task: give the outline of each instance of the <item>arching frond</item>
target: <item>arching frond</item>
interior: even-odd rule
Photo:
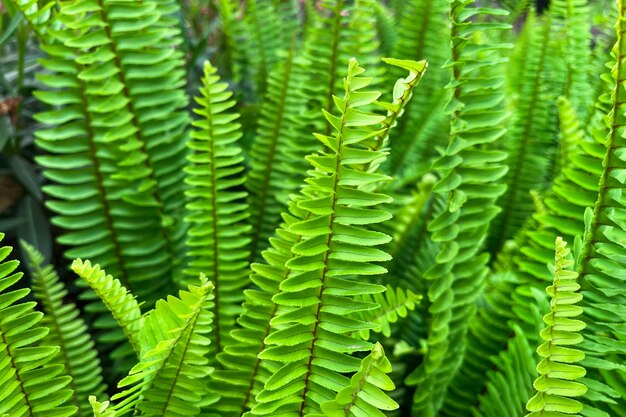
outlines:
[[[116,279],[109,275],[97,264],[93,266],[90,261],[84,261],[77,259],[72,264],[72,270],[85,281],[98,297],[111,314],[112,318],[118,325],[117,331],[108,335],[108,338],[116,342],[127,342],[138,357],[141,353],[139,334],[142,324],[142,318],[139,306],[134,296]],[[124,343],[120,349],[126,349]],[[106,327],[110,329],[110,325],[105,323]],[[94,326],[99,326],[97,321]],[[101,318],[103,321],[108,319]]]
[[[208,364],[207,349],[213,316],[211,310],[213,285],[205,277],[201,275],[199,286],[190,285],[188,291],[180,291],[179,298],[170,295],[167,300],[160,300],[152,311],[146,317],[142,326],[140,335],[142,350],[142,359],[118,385],[123,390],[111,398],[116,402],[113,406],[117,416],[123,416],[141,410],[142,415],[155,417],[160,416],[194,416],[200,413],[201,407],[218,399],[205,391],[201,381],[209,376],[212,369]]]
[[[34,294],[43,307],[44,316],[40,324],[48,328],[50,333],[41,341],[48,346],[59,346],[59,352],[51,362],[62,364],[65,371],[72,379],[69,385],[72,391],[72,397],[67,401],[77,407],[79,416],[90,416],[91,407],[88,400],[89,395],[102,395],[106,387],[103,383],[102,369],[94,343],[76,305],[72,303],[64,303],[63,299],[67,296],[67,291],[54,269],[51,265],[44,265],[44,257],[32,246],[22,241],[22,247],[28,257],[32,274],[31,286]]]
[[[75,415],[77,408],[67,402],[73,394],[68,387],[72,378],[65,375],[63,365],[51,360],[59,353],[59,347],[42,345],[41,340],[48,334],[49,329],[40,325],[43,314],[34,310],[36,303],[23,300],[31,291],[26,288],[12,288],[22,278],[22,273],[13,273],[19,264],[16,260],[4,261],[11,252],[11,247],[0,247],[0,388],[0,415],[8,415],[12,417],[67,417]],[[0,233],[0,241],[4,238],[4,234]]]
[[[376,309],[364,311],[356,316],[363,321],[373,324],[372,332],[380,333],[387,338],[391,335],[391,326],[397,322],[400,318],[405,318],[409,312],[414,310],[416,306],[420,301],[422,297],[409,290],[405,291],[401,288],[394,288],[388,285],[384,293],[377,293],[369,296],[357,297],[359,300],[379,305]],[[360,332],[361,337],[365,340],[369,340],[371,330],[367,329]]]

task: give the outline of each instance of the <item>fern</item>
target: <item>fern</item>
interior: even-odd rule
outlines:
[[[72,379],[69,385],[72,391],[71,401],[77,407],[79,416],[88,415],[91,409],[88,399],[88,395],[102,395],[106,387],[103,383],[102,370],[96,349],[85,322],[79,316],[80,312],[74,303],[64,304],[63,300],[67,295],[67,291],[52,266],[48,265],[44,266],[44,258],[34,247],[22,241],[22,247],[28,257],[31,271],[33,275],[31,284],[35,297],[41,302],[45,315],[40,323],[49,329],[49,334],[41,341],[49,346],[58,346],[60,350],[53,362],[62,364],[66,372]]]
[[[210,311],[213,285],[202,275],[199,286],[190,285],[188,291],[181,291],[178,298],[170,296],[167,301],[160,300],[153,311],[145,318],[140,335],[142,346],[142,359],[117,386],[124,390],[113,396],[111,400],[118,401],[112,407],[118,417],[140,410],[144,416],[191,416],[200,414],[200,407],[218,399],[204,391],[198,381],[208,376],[212,370],[205,355],[211,329],[212,315]],[[102,412],[108,409],[103,403],[99,407]]]
[[[299,207],[311,213],[310,218],[291,225],[290,231],[304,238],[291,249],[295,256],[286,263],[290,275],[280,285],[281,292],[272,298],[280,312],[272,321],[273,330],[264,342],[269,346],[258,356],[263,360],[277,361],[284,365],[266,381],[264,390],[255,397],[258,403],[252,410],[253,415],[301,415],[318,412],[322,402],[334,398],[341,385],[346,385],[346,377],[341,373],[355,371],[359,367],[351,353],[370,349],[369,344],[350,337],[346,332],[369,328],[368,324],[343,316],[348,311],[355,312],[372,308],[369,304],[350,299],[357,294],[372,294],[383,290],[379,286],[345,278],[352,275],[375,275],[384,272],[383,268],[372,262],[388,260],[388,255],[373,247],[387,241],[388,237],[358,226],[381,222],[389,218],[386,212],[372,207],[388,201],[388,197],[372,192],[361,191],[357,188],[386,179],[383,175],[372,173],[366,174],[355,169],[352,165],[367,163],[380,157],[379,152],[367,149],[365,141],[378,133],[373,128],[385,118],[358,110],[363,106],[373,103],[380,93],[359,91],[368,86],[370,79],[359,76],[364,70],[353,60],[350,65],[345,83],[345,97],[334,99],[341,113],[341,117],[325,112],[326,119],[337,130],[334,136],[315,135],[329,150],[325,153],[311,155],[308,159],[315,168],[302,191],[303,199],[297,203]],[[320,386],[319,378],[323,378],[329,382]],[[341,306],[342,301],[351,307],[347,310]]]
[[[191,225],[187,241],[189,259],[186,275],[196,276],[201,273],[207,274],[214,283],[215,311],[215,331],[212,339],[215,348],[219,353],[228,342],[243,300],[242,290],[247,284],[248,253],[246,248],[249,242],[247,235],[250,228],[246,223],[249,214],[246,202],[246,193],[237,189],[244,181],[241,149],[236,145],[241,136],[240,126],[236,121],[239,115],[229,111],[235,104],[231,93],[226,90],[227,85],[220,82],[215,69],[207,61],[204,68],[203,86],[200,91],[201,97],[196,100],[201,107],[195,110],[201,117],[193,123],[196,128],[189,145],[192,152],[189,156],[186,181],[191,187],[186,193],[188,198],[187,209],[189,213],[185,220]]]
[[[353,417],[362,416],[383,417],[386,415],[380,410],[393,410],[398,408],[398,404],[390,398],[383,390],[388,391],[394,390],[395,386],[392,381],[386,374],[391,372],[391,365],[385,354],[382,346],[377,342],[372,349],[372,352],[361,361],[360,368],[352,377],[349,385],[338,392],[335,399],[322,404],[323,414],[312,414],[311,417]]]
[[[479,28],[486,31],[506,30],[508,25],[486,20],[493,14],[503,14],[499,11],[469,7],[472,1],[453,1],[451,5],[453,60],[453,78],[448,87],[454,91],[448,107],[451,117],[451,137],[445,153],[434,165],[440,178],[434,189],[445,202],[444,207],[428,225],[433,241],[442,243],[435,263],[424,275],[429,282],[428,297],[429,307],[427,351],[423,361],[407,379],[407,384],[417,384],[413,407],[414,412],[424,416],[434,416],[441,407],[446,389],[463,356],[463,344],[468,322],[474,311],[474,302],[481,291],[486,274],[488,257],[480,252],[489,223],[499,210],[495,203],[504,190],[500,182],[507,169],[500,163],[506,155],[501,152],[485,150],[485,146],[501,138],[506,131],[500,126],[507,116],[501,105],[504,97],[501,91],[502,77],[496,69],[502,60],[499,54],[500,44],[476,43],[475,31]]]
[[[81,2],[65,1],[60,4],[59,26],[43,49],[51,56],[42,63],[57,75],[41,79],[52,91],[38,92],[39,99],[53,106],[62,106],[64,116],[59,118],[59,111],[46,112],[38,119],[57,126],[38,132],[38,146],[57,155],[38,159],[46,169],[46,175],[56,183],[45,188],[53,199],[48,206],[60,215],[55,222],[73,231],[61,238],[61,242],[72,247],[66,254],[69,258],[82,257],[93,259],[108,268],[144,300],[152,302],[157,298],[155,292],[171,281],[177,273],[184,229],[177,217],[183,207],[182,183],[187,117],[181,110],[187,102],[184,92],[179,89],[183,76],[181,54],[171,48],[178,43],[177,30],[172,28],[173,21],[162,14],[171,12],[173,3],[152,1],[140,4],[123,4],[103,1],[84,8]],[[162,86],[155,91],[154,84]],[[65,146],[57,146],[56,140]]]
[[[533,211],[533,201],[528,197],[531,189],[542,189],[550,174],[555,146],[555,127],[556,108],[553,103],[555,98],[562,93],[558,89],[558,85],[550,76],[547,60],[550,54],[555,52],[550,49],[551,29],[550,21],[542,21],[531,12],[528,16],[526,23],[528,30],[527,48],[522,58],[524,62],[519,73],[515,110],[512,115],[507,137],[503,147],[508,153],[507,165],[509,170],[505,179],[507,191],[497,202],[503,209],[493,223],[490,233],[490,249],[493,254],[501,249],[505,241],[513,237]]]
[[[543,317],[547,327],[540,333],[544,343],[537,348],[537,353],[544,359],[536,366],[540,376],[535,380],[534,385],[538,392],[529,400],[526,407],[529,412],[527,416],[531,417],[542,416],[548,413],[555,416],[575,415],[583,409],[582,404],[571,397],[582,396],[587,390],[584,384],[574,381],[585,375],[585,368],[572,364],[581,361],[584,357],[584,353],[571,346],[582,342],[582,337],[579,333],[585,326],[584,322],[572,318],[582,314],[582,308],[575,305],[582,299],[582,295],[576,292],[581,286],[576,282],[578,274],[570,270],[574,262],[568,258],[570,252],[562,238],[557,238],[556,243],[555,268],[553,285],[546,289],[551,298],[550,312]]]
[[[129,293],[127,289],[123,287],[119,281],[106,273],[98,264],[94,266],[88,261],[77,259],[72,264],[72,270],[84,280],[91,288],[110,312],[113,319],[119,327],[118,332],[109,335],[109,338],[114,338],[114,342],[127,341],[134,352],[139,355],[141,351],[141,347],[139,337],[139,332],[142,326],[142,318],[138,303],[133,295]],[[104,326],[109,327],[108,323],[104,322]],[[94,326],[99,327],[98,321]]]
[[[0,415],[8,415],[12,417],[37,417],[41,416],[60,417],[73,416],[77,410],[74,406],[65,404],[73,394],[68,387],[72,378],[65,375],[63,365],[51,361],[58,353],[59,347],[42,345],[41,341],[47,334],[49,330],[39,325],[43,314],[34,310],[36,303],[22,301],[31,291],[25,288],[11,289],[22,277],[22,273],[13,273],[18,265],[18,261],[4,261],[11,252],[11,247],[0,247],[0,303],[0,387]],[[0,234],[0,240],[4,239],[4,234]]]
[[[269,238],[280,223],[280,215],[286,208],[289,194],[297,191],[305,175],[300,169],[306,155],[314,151],[317,145],[307,129],[311,123],[306,114],[306,95],[303,87],[307,83],[306,66],[311,63],[296,56],[292,49],[270,74],[267,93],[261,108],[256,136],[250,151],[250,171],[247,178],[246,187],[248,189],[252,228],[251,260],[256,261],[260,253],[267,247]]]
[[[422,297],[413,293],[409,290],[405,291],[401,288],[394,288],[387,286],[385,293],[377,293],[369,296],[357,297],[362,301],[368,302],[379,306],[377,309],[364,311],[357,315],[359,319],[365,322],[371,323],[373,326],[371,330],[377,333],[381,333],[386,337],[391,336],[391,326],[398,321],[399,318],[405,318],[409,312],[414,310]],[[371,332],[367,329],[360,332],[361,339],[368,340]]]

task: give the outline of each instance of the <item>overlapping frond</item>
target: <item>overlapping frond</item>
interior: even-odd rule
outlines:
[[[43,314],[34,310],[36,303],[24,300],[31,290],[24,288],[12,288],[22,278],[22,273],[13,273],[19,264],[16,260],[4,261],[11,252],[11,247],[0,247],[0,388],[0,415],[7,415],[13,417],[67,417],[75,415],[77,408],[69,403],[72,392],[68,387],[72,378],[65,375],[63,365],[51,360],[60,352],[57,346],[42,345],[41,341],[48,333],[49,329],[40,325]],[[4,239],[4,234],[0,234],[0,240]]]
[[[193,124],[195,128],[189,146],[191,151],[188,157],[189,163],[185,169],[190,188],[186,193],[188,201],[186,206],[189,214],[184,220],[190,224],[187,241],[189,261],[185,271],[187,276],[197,276],[201,273],[205,273],[214,284],[215,323],[212,338],[215,349],[220,352],[230,339],[230,331],[234,328],[236,318],[240,312],[243,299],[243,289],[248,285],[248,233],[251,227],[246,223],[249,216],[246,200],[247,193],[240,188],[245,181],[242,150],[237,143],[241,137],[241,126],[237,121],[239,115],[231,110],[235,103],[225,83],[221,82],[215,68],[206,61],[200,96],[196,100],[200,106],[194,111],[200,116]]]
[[[450,68],[444,65],[450,56],[450,22],[448,16],[449,0],[408,0],[402,2],[402,12],[397,18],[398,41],[395,45],[391,56],[404,59],[428,59],[430,68],[425,77],[422,88],[406,109],[407,114],[399,124],[391,143],[392,153],[384,170],[394,177],[394,186],[401,186],[412,181],[430,167],[432,160],[438,156],[437,149],[445,147],[449,132],[448,118],[444,110],[449,98],[450,90],[445,88],[451,76]],[[397,70],[388,72],[391,78],[398,75]]]
[[[59,241],[71,247],[65,254],[70,258],[89,258],[109,269],[144,301],[155,302],[158,290],[172,281],[178,270],[181,257],[183,228],[179,215],[183,207],[183,167],[188,118],[183,109],[188,103],[182,85],[184,75],[181,53],[174,48],[180,42],[179,31],[167,15],[176,7],[172,1],[115,2],[95,1],[60,1],[56,27],[42,48],[49,56],[41,64],[52,73],[39,75],[47,90],[36,94],[39,99],[56,109],[39,114],[38,119],[52,127],[37,133],[39,147],[53,154],[41,156],[38,161],[53,184],[44,189],[52,197],[47,205],[58,214],[54,222],[68,231]]]
[[[394,410],[398,408],[398,404],[387,395],[384,391],[392,391],[395,387],[394,383],[386,374],[390,373],[392,369],[391,365],[385,354],[382,345],[376,343],[372,349],[371,353],[362,360],[358,371],[351,378],[349,385],[340,390],[335,399],[322,404],[322,414],[313,414],[309,417],[358,417],[362,416],[375,417],[384,417],[385,413],[380,410]]]
[[[268,240],[280,223],[280,216],[287,206],[288,196],[299,188],[306,173],[301,169],[305,156],[313,152],[319,146],[310,133],[311,120],[306,108],[308,98],[304,90],[308,80],[306,68],[311,62],[296,56],[295,50],[290,50],[282,61],[269,75],[267,92],[261,109],[255,138],[250,150],[250,170],[247,177],[246,187],[249,192],[252,230],[251,261],[258,261],[259,255],[268,245]]]
[[[488,255],[480,253],[490,222],[500,210],[495,203],[504,190],[501,180],[507,170],[502,162],[506,157],[506,153],[484,149],[503,137],[507,129],[503,127],[507,114],[502,105],[504,97],[500,50],[507,45],[495,43],[486,35],[482,41],[475,35],[477,30],[498,32],[510,28],[507,24],[497,22],[497,15],[502,15],[503,11],[472,7],[472,1],[452,1],[451,6],[453,61],[449,62],[454,76],[448,87],[454,92],[447,108],[451,118],[451,136],[445,153],[434,165],[439,178],[434,190],[444,202],[443,207],[428,225],[432,240],[441,244],[435,264],[423,274],[428,283],[427,300],[429,306],[427,350],[423,361],[407,379],[407,383],[417,385],[413,406],[414,412],[424,416],[435,416],[442,405],[447,386],[463,358],[464,340],[469,321],[475,310],[475,301],[480,295],[487,272]]]
[[[525,48],[525,52],[516,63],[519,69],[518,80],[514,93],[514,106],[506,138],[501,147],[508,153],[507,165],[509,169],[504,181],[508,189],[497,202],[503,209],[493,222],[489,238],[490,251],[496,254],[503,246],[505,241],[512,238],[521,228],[534,211],[534,206],[530,194],[530,190],[540,190],[546,187],[551,174],[557,143],[555,139],[557,135],[556,108],[555,103],[556,97],[562,94],[549,69],[548,58],[555,52],[551,48],[552,27],[549,20],[537,18],[532,11],[527,17],[526,42],[520,45]]]
[[[416,294],[409,290],[406,291],[399,287],[395,288],[387,285],[385,293],[378,293],[367,296],[357,297],[360,300],[379,305],[378,308],[361,312],[356,315],[362,321],[367,322],[373,325],[371,330],[377,333],[382,333],[383,336],[388,337],[391,335],[391,328],[400,318],[405,318],[410,311],[413,311],[422,298],[422,296]],[[370,328],[360,332],[361,337],[365,340],[368,340],[370,336]]]
[[[574,264],[570,252],[562,238],[558,237],[556,243],[555,267],[553,284],[546,289],[551,298],[550,312],[543,317],[546,326],[541,332],[542,344],[536,349],[542,360],[537,366],[537,371],[540,375],[533,384],[537,392],[527,403],[528,417],[536,417],[550,415],[556,417],[574,416],[579,417],[584,406],[574,398],[583,395],[587,390],[585,385],[576,381],[585,375],[585,368],[574,364],[584,359],[584,353],[574,347],[583,341],[580,331],[585,327],[584,322],[574,318],[582,314],[582,308],[576,305],[582,298],[582,294],[578,293],[580,286],[577,282],[578,274],[571,269]]]
[[[59,352],[51,362],[62,364],[65,371],[72,379],[69,385],[72,391],[72,396],[68,401],[77,407],[79,416],[89,416],[92,408],[87,398],[91,395],[102,395],[106,387],[103,383],[102,369],[94,343],[76,305],[72,303],[64,303],[63,299],[67,296],[67,291],[54,269],[51,265],[44,265],[44,257],[32,246],[22,241],[22,247],[28,256],[30,269],[32,273],[31,285],[34,295],[43,306],[44,316],[40,324],[48,328],[49,332],[41,342],[48,346],[59,346]]]
[[[356,294],[372,294],[383,291],[383,287],[349,277],[376,275],[386,271],[375,263],[388,260],[388,255],[375,247],[388,241],[389,236],[365,229],[366,225],[379,223],[389,218],[388,213],[375,207],[389,201],[388,197],[375,192],[362,191],[363,187],[386,180],[384,175],[360,171],[358,167],[380,158],[380,151],[372,151],[367,141],[379,133],[377,128],[385,117],[365,112],[358,107],[371,105],[381,94],[376,92],[361,91],[369,85],[370,79],[359,76],[364,70],[352,59],[345,82],[344,98],[334,97],[341,116],[324,113],[335,132],[332,136],[315,135],[326,146],[327,151],[307,157],[314,167],[302,191],[303,198],[298,202],[298,207],[312,214],[307,219],[292,224],[289,230],[303,239],[290,250],[296,255],[287,262],[288,276],[280,285],[280,293],[273,297],[279,312],[272,321],[272,331],[265,341],[267,348],[258,356],[263,360],[276,361],[283,365],[265,382],[265,388],[256,397],[257,403],[251,411],[252,415],[297,416],[320,412],[321,403],[334,399],[336,393],[349,382],[343,373],[358,371],[359,362],[351,353],[371,349],[371,345],[353,337],[349,333],[372,327],[367,323],[347,317],[346,313],[367,310],[376,306],[353,299]]]
[[[154,309],[145,317],[139,337],[141,341],[142,359],[117,386],[123,390],[112,397],[113,405],[93,403],[103,414],[109,406],[116,413],[112,415],[121,416],[139,412],[145,416],[194,416],[200,413],[201,407],[216,401],[217,397],[205,391],[202,380],[207,378],[212,369],[206,356],[213,316],[211,310],[213,285],[205,277],[201,275],[199,285],[190,285],[187,291],[179,291],[179,297],[170,296],[165,300],[158,301]]]
[[[84,261],[77,259],[72,264],[72,270],[86,282],[110,313],[110,317],[101,317],[94,323],[95,327],[115,328],[116,331],[108,333],[107,340],[123,344],[118,349],[118,355],[128,356],[128,347],[130,346],[136,355],[140,356],[141,346],[139,338],[139,332],[142,326],[142,318],[140,309],[136,299],[117,279],[108,274],[97,264],[93,266],[90,261]],[[109,323],[112,318],[118,326],[114,327]]]

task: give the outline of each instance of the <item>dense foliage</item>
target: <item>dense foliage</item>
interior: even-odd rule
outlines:
[[[244,0],[184,1],[164,0],[9,0],[0,5],[0,226],[7,246],[0,248],[0,417],[122,416],[287,417],[567,417],[620,417],[626,414],[626,7],[621,1],[552,0],[546,8],[526,0]]]

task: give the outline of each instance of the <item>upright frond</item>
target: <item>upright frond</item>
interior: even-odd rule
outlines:
[[[256,397],[257,403],[252,410],[252,415],[269,415],[302,416],[312,413],[319,413],[321,404],[334,398],[336,393],[348,383],[344,373],[357,371],[360,363],[351,353],[372,349],[371,345],[353,337],[350,333],[372,327],[368,324],[346,316],[347,313],[371,309],[374,305],[353,299],[354,295],[379,293],[385,288],[352,277],[376,275],[386,271],[376,263],[389,259],[388,255],[375,247],[388,241],[389,236],[368,230],[364,226],[381,222],[389,218],[388,212],[375,207],[389,201],[388,197],[375,192],[363,191],[364,187],[388,179],[380,174],[361,171],[358,167],[380,158],[380,151],[371,150],[367,141],[380,132],[376,129],[385,118],[358,109],[373,103],[381,94],[376,92],[361,91],[369,85],[370,79],[359,76],[364,70],[352,59],[345,82],[344,98],[334,97],[340,116],[324,112],[326,119],[334,127],[333,136],[315,135],[326,147],[327,151],[307,157],[314,167],[306,181],[298,207],[312,214],[308,218],[291,225],[290,231],[303,239],[290,249],[296,255],[287,262],[288,276],[280,285],[280,292],[272,298],[280,310],[272,322],[272,331],[265,341],[267,348],[258,356],[263,360],[276,361],[283,365],[265,382],[265,388]]]
[[[584,368],[574,364],[584,359],[584,353],[573,346],[581,343],[583,339],[579,332],[585,327],[584,322],[573,318],[582,315],[582,308],[576,305],[582,298],[582,294],[578,293],[580,286],[577,282],[578,274],[571,270],[574,263],[570,256],[570,252],[562,238],[558,237],[556,242],[555,268],[553,285],[546,289],[551,298],[550,312],[543,317],[547,326],[540,334],[544,342],[536,349],[539,356],[543,358],[537,366],[537,371],[540,375],[533,384],[537,392],[528,402],[526,407],[529,412],[526,417],[538,417],[547,415],[560,416],[572,415],[580,417],[579,413],[583,408],[582,404],[574,398],[583,395],[587,390],[586,385],[575,381],[584,376],[586,372]]]
[[[11,417],[67,417],[75,415],[77,408],[67,404],[73,393],[68,387],[72,378],[65,375],[63,365],[52,360],[59,352],[59,347],[42,345],[41,341],[48,334],[49,329],[39,325],[44,313],[35,311],[35,302],[22,300],[31,292],[26,288],[11,288],[22,278],[22,273],[13,273],[19,264],[19,261],[4,261],[11,252],[11,247],[0,247],[0,388],[0,416],[5,414]],[[0,233],[0,241],[4,238],[4,234]]]
[[[40,324],[49,329],[49,333],[42,341],[46,346],[59,346],[59,351],[52,362],[61,364],[72,379],[69,386],[72,390],[73,394],[70,400],[78,409],[78,416],[90,416],[91,408],[88,399],[89,395],[101,396],[106,387],[103,383],[102,369],[95,346],[85,322],[80,316],[80,312],[75,304],[62,302],[67,295],[64,284],[60,282],[57,273],[51,265],[44,265],[44,257],[32,246],[22,241],[22,247],[28,256],[32,275],[31,285],[35,296],[43,306],[44,316]]]
[[[189,163],[185,170],[187,174],[186,182],[192,187],[186,192],[188,201],[186,206],[189,214],[185,219],[190,225],[187,242],[189,261],[184,274],[197,277],[202,272],[214,283],[215,310],[214,333],[212,337],[214,347],[219,353],[230,340],[230,331],[235,327],[235,320],[241,310],[240,305],[244,298],[242,290],[247,286],[249,230],[247,219],[249,215],[245,192],[240,188],[245,181],[242,150],[237,143],[241,137],[241,125],[236,121],[240,116],[231,110],[235,103],[226,83],[222,83],[210,63],[206,62],[200,92],[201,96],[196,99],[200,107],[194,110],[200,116],[193,124],[195,128],[189,145],[191,152],[188,157]]]

